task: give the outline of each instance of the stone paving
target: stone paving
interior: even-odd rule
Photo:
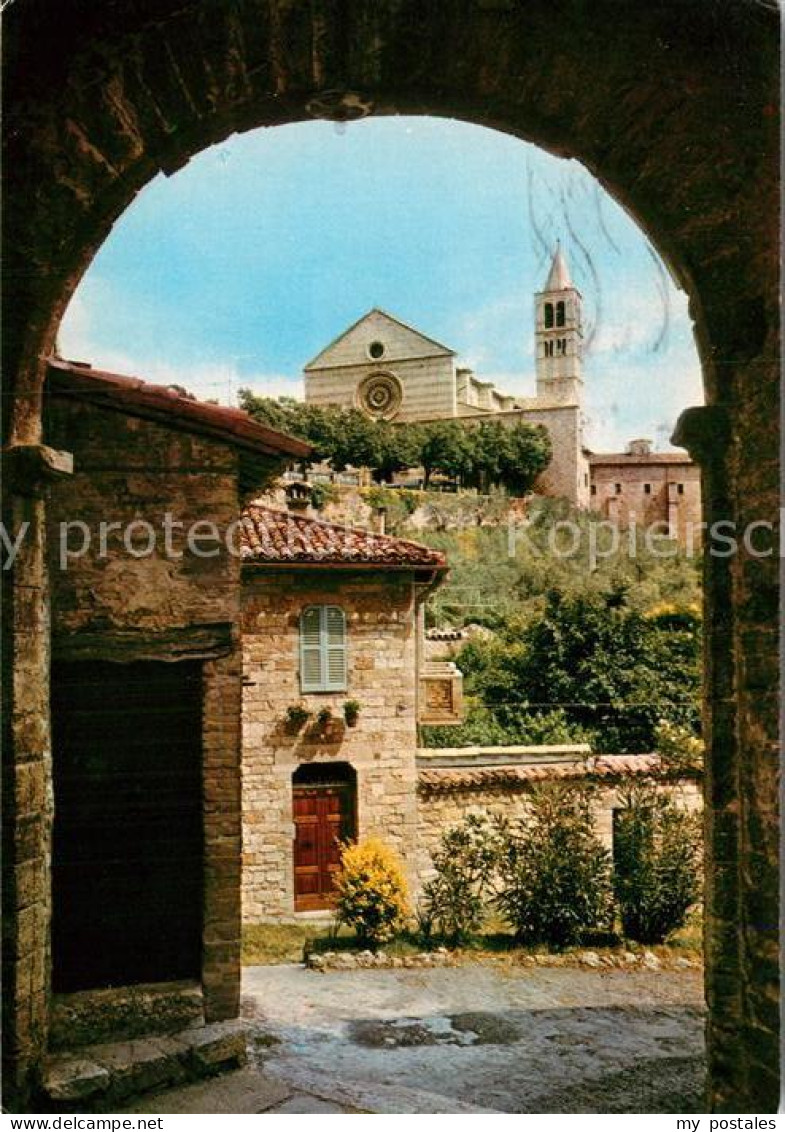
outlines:
[[[523,968],[500,964],[474,964],[455,968],[366,970],[319,972],[295,965],[247,968],[244,977],[243,1014],[253,1033],[249,1069],[152,1098],[127,1112],[375,1112],[379,1113],[550,1112],[703,1112],[703,1034],[702,975],[696,970],[627,971],[566,968]]]

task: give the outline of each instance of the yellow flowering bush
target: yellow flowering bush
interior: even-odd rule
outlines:
[[[338,922],[354,928],[360,942],[372,949],[393,938],[403,927],[408,913],[408,891],[402,863],[397,854],[379,839],[370,838],[361,842],[344,846],[341,856],[341,868],[336,878],[336,917]]]

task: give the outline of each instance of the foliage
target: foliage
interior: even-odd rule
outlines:
[[[487,911],[500,849],[499,825],[486,817],[469,814],[460,825],[443,832],[439,849],[432,855],[435,875],[424,884],[418,919],[427,936],[435,930],[453,945],[465,941],[468,935],[481,927]]]
[[[435,471],[470,486],[504,485],[508,490],[523,494],[528,493],[537,477],[550,461],[552,452],[550,439],[544,426],[519,422],[511,427],[485,420],[476,425],[464,425],[454,421],[440,421],[429,424],[398,424],[370,419],[357,409],[315,406],[289,398],[264,398],[245,388],[239,392],[239,405],[261,423],[302,438],[314,446],[313,462],[328,461],[337,472],[349,466],[370,468],[376,482],[389,482],[395,473],[410,468],[423,467],[426,487]]]
[[[527,503],[525,517],[511,511],[508,499],[496,497],[492,508],[475,495],[441,496],[431,493],[427,509],[435,530],[419,531],[417,538],[446,553],[450,566],[450,576],[431,602],[436,623],[459,625],[476,622],[494,627],[504,624],[511,616],[528,616],[544,609],[544,594],[551,588],[566,594],[601,593],[626,585],[627,603],[642,612],[676,608],[696,612],[700,594],[700,564],[674,545],[667,556],[657,556],[638,534],[627,532],[617,540],[609,530],[591,526],[592,518],[561,500],[537,498]],[[576,531],[574,553],[564,553],[558,537],[559,525],[569,523]],[[597,547],[593,562],[589,552],[592,537]],[[438,510],[445,510],[444,520],[438,523]]]
[[[323,510],[327,505],[337,503],[340,499],[340,493],[336,485],[329,483],[314,482],[310,484],[311,498],[312,506],[319,511]]]
[[[666,770],[676,774],[702,769],[704,757],[704,742],[687,727],[667,720],[660,720],[655,731],[655,749],[659,755]]]
[[[681,726],[696,734],[699,728],[700,656],[700,624],[696,615],[686,612],[680,628],[661,624],[657,617],[647,617],[627,603],[627,591],[621,588],[604,593],[568,595],[552,590],[546,596],[544,610],[528,619],[511,618],[490,641],[471,641],[455,659],[467,679],[467,693],[478,697],[507,731],[525,716],[547,715],[560,708],[568,725],[581,729],[596,750],[608,752],[639,752],[653,750],[656,730],[662,719]]]
[[[519,940],[564,946],[577,942],[584,931],[608,929],[612,918],[612,899],[609,855],[595,836],[589,789],[549,784],[531,792],[527,816],[507,828],[500,858],[500,891],[497,899],[498,907],[513,928]]]
[[[440,748],[475,746],[500,746],[569,744],[587,742],[587,734],[578,726],[568,722],[563,708],[535,715],[524,710],[507,712],[504,723],[487,708],[474,701],[465,701],[467,705],[465,721],[460,726],[434,725],[422,727],[422,740],[425,747]]]
[[[698,900],[701,888],[699,870],[701,837],[699,817],[682,809],[671,796],[659,793],[654,785],[650,783],[627,788],[622,798],[623,806],[614,813],[614,887],[625,935],[642,943],[659,943],[684,926],[690,907]]]
[[[408,908],[407,886],[401,861],[395,852],[380,839],[370,838],[364,841],[343,846],[341,857],[341,867],[336,877],[336,922],[353,927],[362,943],[373,948],[393,938],[404,925]]]
[[[300,703],[295,705],[290,705],[286,710],[286,722],[288,727],[293,731],[297,731],[301,729],[310,716],[310,712]]]
[[[356,699],[350,699],[345,702],[343,706],[344,719],[349,726],[353,725],[357,720],[359,716],[361,705]]]

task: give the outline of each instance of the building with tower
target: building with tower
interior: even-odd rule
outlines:
[[[521,421],[545,426],[551,438],[554,456],[535,487],[539,494],[565,498],[578,507],[589,508],[622,525],[660,523],[682,541],[689,542],[689,529],[700,522],[700,474],[686,452],[653,453],[648,441],[634,440],[626,453],[593,454],[586,448],[583,434],[584,410],[582,293],[573,284],[564,253],[557,245],[543,290],[535,294],[534,325],[536,390],[533,397],[507,395],[460,364],[456,352],[380,309],[371,310],[323,350],[304,369],[306,402],[317,405],[358,408],[372,418],[402,423],[460,419],[468,425],[489,417],[511,425]]]
[[[490,417],[512,425],[520,421],[545,425],[552,439],[553,458],[537,486],[543,494],[564,497],[579,506],[589,506],[589,468],[583,443],[582,298],[572,282],[563,253],[557,247],[544,289],[535,296],[536,394],[531,397],[513,396],[478,378],[470,368],[460,365],[456,352],[382,310],[374,308],[346,330],[304,367],[306,403],[359,409],[373,419],[407,423],[459,418],[469,424]]]

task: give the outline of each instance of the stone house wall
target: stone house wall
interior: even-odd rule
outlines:
[[[444,833],[458,824],[469,814],[516,819],[523,815],[531,787],[526,783],[476,786],[434,791],[421,782],[418,791],[418,829],[417,870],[420,881],[426,880],[433,870],[432,857]],[[613,849],[613,810],[620,805],[619,790],[630,781],[618,779],[610,782],[598,781],[594,807],[597,834],[608,851]],[[689,812],[702,809],[702,793],[700,783],[693,779],[684,779],[660,784],[659,790],[672,794]]]
[[[207,1020],[235,1017],[239,1000],[240,790],[240,733],[241,661],[238,634],[240,559],[208,541],[201,546],[220,551],[206,558],[189,553],[184,530],[208,516],[223,532],[238,516],[238,453],[231,445],[95,405],[78,398],[52,394],[48,402],[46,439],[53,447],[74,452],[74,475],[50,488],[48,546],[52,595],[53,658],[63,660],[103,660],[120,663],[138,660],[202,660],[202,747],[204,890],[202,944],[202,987]],[[85,523],[92,539],[89,551],[60,565],[61,523]],[[155,554],[136,557],[123,544],[123,530],[136,520],[147,520],[158,534]],[[172,530],[172,555],[166,552],[162,525],[167,512],[184,527]],[[144,548],[147,537],[138,527],[131,549]],[[69,546],[79,548],[82,537],[77,527],[70,531]],[[49,910],[51,898],[48,877],[39,883]],[[106,532],[104,547],[100,543],[100,523],[120,524]]]
[[[702,541],[701,534],[697,527],[702,517],[700,469],[688,459],[661,461],[622,455],[614,463],[606,456],[600,461],[591,461],[591,508],[609,521],[617,522],[624,527],[635,523],[644,529],[655,523],[672,523],[675,538],[689,546],[689,536],[693,539],[692,546],[699,547]],[[664,533],[664,527],[659,527],[659,533]],[[650,491],[644,490],[648,483]]]
[[[272,916],[291,916],[294,912],[292,774],[304,763],[349,763],[357,774],[357,816],[359,836],[379,835],[402,855],[412,875],[416,824],[416,721],[417,621],[414,577],[407,571],[246,567],[243,575],[243,649],[244,671],[243,718],[243,920],[253,922]],[[347,616],[348,683],[346,692],[302,694],[299,675],[299,620],[302,609],[312,604],[338,604]],[[313,739],[308,726],[294,736],[284,726],[287,707],[303,704],[313,714],[328,705],[339,720],[328,740]],[[343,724],[343,704],[350,698],[360,702],[359,720],[353,729]]]

